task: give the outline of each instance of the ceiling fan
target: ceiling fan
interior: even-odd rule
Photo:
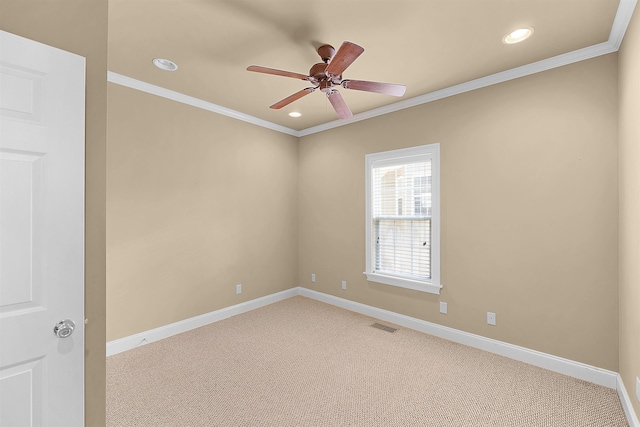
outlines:
[[[353,115],[340,93],[333,87],[338,86],[347,89],[364,91],[396,96],[403,96],[407,88],[402,85],[358,80],[342,79],[342,73],[364,52],[364,48],[346,40],[337,51],[330,45],[321,45],[317,51],[323,62],[312,66],[308,75],[253,65],[248,67],[248,71],[256,72],[293,78],[311,82],[314,85],[301,90],[269,106],[273,109],[279,109],[319,89],[326,94],[330,102],[340,119],[345,119]]]

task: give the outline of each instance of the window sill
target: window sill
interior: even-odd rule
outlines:
[[[418,281],[374,273],[365,273],[368,281],[375,282],[408,289],[439,295],[442,288],[442,285],[426,282]]]

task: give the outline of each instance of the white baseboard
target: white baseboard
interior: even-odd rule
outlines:
[[[123,338],[108,342],[106,346],[106,357],[119,353],[156,341],[228,318],[243,313],[298,295],[298,288],[290,289],[235,305],[194,317]]]
[[[366,305],[304,288],[299,288],[300,295],[393,323],[459,343],[524,362],[536,366],[614,389],[617,389],[617,373],[567,359],[548,354],[451,328],[389,311]]]
[[[617,390],[623,408],[630,427],[640,427],[639,422],[624,384],[621,377],[618,373],[556,356],[499,341],[447,327],[411,317],[326,294],[305,288],[299,286],[297,294],[313,299],[402,326],[459,343],[500,355],[569,376]]]
[[[617,391],[622,405],[625,412],[626,417],[630,427],[640,427],[640,422],[637,417],[632,405],[629,395],[624,384],[621,376],[617,373]]]
[[[639,423],[623,381],[618,373],[556,356],[477,335],[363,304],[331,295],[301,287],[294,288],[232,306],[107,343],[107,356],[109,356],[135,348],[141,345],[156,341],[243,313],[295,296],[299,295],[389,322],[493,353],[576,378],[617,390],[630,427],[640,427]]]

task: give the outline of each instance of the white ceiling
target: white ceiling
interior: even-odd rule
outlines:
[[[405,84],[408,90],[402,98],[353,90],[339,89],[355,116],[353,121],[497,82],[617,50],[637,0],[308,0],[109,0],[109,80],[152,92],[169,90],[174,100],[181,96],[209,109],[297,134],[341,124],[323,93],[316,91],[280,110],[271,110],[268,106],[310,85],[302,80],[245,71],[248,65],[258,65],[305,74],[314,63],[321,62],[315,50],[320,44],[331,44],[337,49],[345,39],[364,47],[365,51],[342,75],[346,78]],[[523,26],[533,27],[536,31],[531,38],[517,45],[504,45],[501,38],[507,33]],[[176,72],[161,71],[152,65],[152,58],[169,58],[180,66]],[[294,110],[304,115],[296,119],[289,117],[287,113]]]

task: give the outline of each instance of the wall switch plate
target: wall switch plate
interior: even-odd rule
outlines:
[[[440,302],[440,307],[439,309],[441,314],[447,314],[448,310],[447,303],[445,302]]]
[[[241,284],[237,284],[236,287],[236,294],[241,294],[242,290],[242,286]]]
[[[496,325],[496,313],[491,312],[487,312],[487,323],[490,325]]]
[[[343,280],[342,283],[342,289],[345,290],[347,289],[347,282]]]
[[[640,378],[638,377],[636,377],[636,397],[639,402],[640,400]]]
[[[313,272],[311,275],[311,280],[314,284],[316,281],[316,276]]]

